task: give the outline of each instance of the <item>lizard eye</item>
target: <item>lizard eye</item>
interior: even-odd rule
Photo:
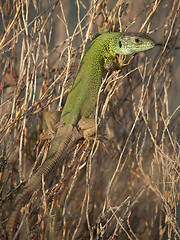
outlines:
[[[121,49],[122,45],[122,42],[120,40],[119,42],[119,46]]]
[[[137,38],[135,38],[135,42],[138,43],[139,43],[140,40]]]

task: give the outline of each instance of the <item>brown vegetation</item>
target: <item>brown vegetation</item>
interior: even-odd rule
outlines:
[[[147,32],[158,44],[154,49],[125,60],[130,63],[122,69],[106,76],[99,97],[96,112],[96,120],[99,133],[106,133],[106,138],[95,138],[90,141],[80,142],[70,156],[61,176],[58,169],[54,174],[50,182],[45,184],[42,179],[42,190],[35,193],[22,212],[22,218],[20,233],[17,239],[151,239],[180,239],[180,210],[179,202],[180,150],[179,146],[180,132],[179,114],[180,112],[178,90],[180,51],[179,31],[180,27],[179,13],[180,7],[180,0],[135,0],[117,0],[37,1],[13,1],[0,1],[0,74],[1,78],[0,91],[0,112],[1,116],[0,133],[0,198],[0,228],[1,238],[5,240],[5,228],[12,204],[22,185],[45,157],[49,145],[47,141],[43,142],[39,141],[39,136],[42,131],[43,123],[43,112],[62,108],[71,84],[75,76],[79,62],[92,35],[101,28],[105,26],[113,31],[138,31]]]

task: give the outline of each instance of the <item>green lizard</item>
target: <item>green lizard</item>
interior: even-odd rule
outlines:
[[[54,112],[51,117],[49,117],[49,127],[51,131],[55,131],[53,126],[57,123],[57,129],[51,144],[51,147],[46,159],[37,171],[25,186],[22,192],[16,197],[7,226],[8,239],[12,240],[16,229],[21,208],[28,202],[33,193],[41,186],[42,176],[43,174],[45,178],[49,175],[53,173],[57,166],[61,168],[67,155],[67,154],[75,143],[80,139],[84,137],[85,138],[95,133],[95,121],[89,117],[93,112],[96,106],[98,92],[102,82],[102,80],[106,70],[114,70],[123,66],[123,62],[119,59],[118,65],[116,59],[118,55],[127,55],[145,51],[154,47],[155,45],[154,41],[148,36],[142,33],[125,33],[112,32],[110,33],[97,34],[97,35],[88,48],[82,60],[76,77],[72,86],[61,115],[61,117],[57,117],[58,115]]]

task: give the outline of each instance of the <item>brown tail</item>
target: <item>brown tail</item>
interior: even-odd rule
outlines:
[[[33,185],[32,182],[31,180],[23,190],[23,192],[18,195],[13,206],[11,214],[8,220],[7,227],[6,225],[6,230],[8,234],[8,240],[12,240],[14,236],[15,230],[18,223],[20,212],[21,208],[25,205],[26,202],[28,202],[33,192],[38,188],[39,184],[40,183]]]
[[[61,168],[63,164],[64,161],[63,161],[67,154],[67,153],[74,143],[81,138],[81,137],[76,128],[73,128],[72,125],[67,125],[69,126],[66,126],[61,129],[59,128],[55,138],[54,139],[51,145],[52,145],[51,149],[45,161],[39,169],[33,176],[27,184],[23,190],[23,192],[18,195],[13,206],[12,211],[7,224],[6,228],[8,235],[8,240],[12,240],[13,239],[17,224],[18,224],[19,216],[21,208],[25,205],[26,202],[28,202],[33,193],[40,187],[43,173],[46,178],[53,171],[56,169],[57,165]]]

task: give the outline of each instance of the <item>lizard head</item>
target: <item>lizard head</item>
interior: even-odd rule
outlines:
[[[114,46],[112,46],[115,52],[116,53],[122,55],[127,55],[145,51],[150,49],[154,47],[155,46],[155,42],[147,35],[143,33],[125,33],[127,32],[123,33],[117,38],[113,40],[115,40],[113,43]]]

